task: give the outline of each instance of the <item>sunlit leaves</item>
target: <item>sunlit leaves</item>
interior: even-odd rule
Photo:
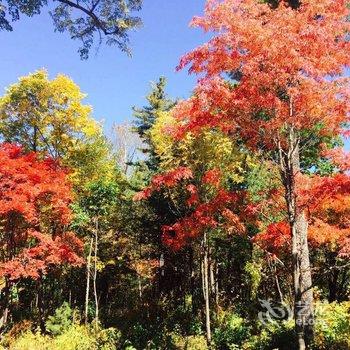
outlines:
[[[0,275],[15,279],[22,277],[38,278],[41,274],[46,273],[50,267],[64,263],[78,265],[82,263],[80,255],[82,251],[82,242],[72,233],[68,232],[66,228],[70,221],[71,217],[69,206],[72,200],[71,187],[68,181],[66,172],[60,168],[57,162],[49,158],[40,161],[34,152],[25,154],[19,146],[8,144],[1,144],[0,151]]]

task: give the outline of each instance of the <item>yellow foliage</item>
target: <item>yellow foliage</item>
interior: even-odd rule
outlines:
[[[88,137],[100,133],[101,127],[91,116],[92,109],[89,105],[85,105],[81,102],[85,97],[78,86],[68,77],[64,75],[59,75],[50,81],[46,70],[40,70],[27,76],[19,78],[19,81],[8,88],[4,96],[0,98],[0,133],[6,141],[19,143],[29,150],[46,152],[55,157],[63,156],[68,150],[75,146],[76,141],[84,137]]]
[[[177,127],[177,122],[170,112],[162,112],[158,114],[155,124],[150,131],[151,140],[157,154],[161,161],[161,166],[165,171],[178,166],[185,166],[189,167],[196,173],[202,173],[207,170],[216,168],[221,170],[221,172],[226,174],[229,179],[236,183],[243,182],[243,172],[246,166],[250,166],[252,161],[247,153],[238,148],[232,139],[221,132],[217,130],[205,130],[199,135],[194,136],[189,133],[181,140],[176,140],[172,135],[170,131]]]
[[[114,174],[114,161],[110,157],[108,145],[102,134],[102,126],[92,118],[92,110],[91,106],[83,104],[83,100],[86,96],[70,78],[61,74],[50,80],[45,70],[40,70],[32,74],[19,78],[18,82],[9,87],[4,96],[0,97],[0,136],[4,141],[19,143],[28,151],[35,151],[58,159],[71,170],[70,176],[75,186],[82,187],[88,182],[103,177],[110,180]]]

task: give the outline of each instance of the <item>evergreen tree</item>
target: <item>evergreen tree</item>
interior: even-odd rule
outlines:
[[[154,149],[149,131],[155,123],[159,113],[171,110],[176,103],[166,95],[165,89],[167,81],[165,77],[160,77],[157,83],[152,83],[152,88],[146,99],[149,104],[141,108],[133,107],[133,116],[136,118],[134,131],[138,133],[144,144],[144,146],[141,150],[147,158],[145,162],[148,169],[152,172],[156,172],[159,162],[159,160]]]

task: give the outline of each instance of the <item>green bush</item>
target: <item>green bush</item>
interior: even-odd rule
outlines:
[[[120,333],[116,330],[112,328],[103,330],[98,330],[96,331],[92,328],[80,325],[72,325],[71,327],[61,334],[54,337],[41,335],[40,333],[27,332],[22,335],[11,344],[9,348],[11,350],[116,350],[120,339]]]
[[[121,332],[115,328],[109,328],[107,329],[103,329],[98,332],[96,337],[97,347],[100,350],[115,350],[120,343],[121,339]]]
[[[213,333],[213,339],[215,346],[219,350],[228,350],[239,349],[242,344],[250,335],[250,327],[246,323],[242,317],[233,312],[221,312],[218,317],[217,324],[218,324]]]
[[[54,336],[59,335],[67,331],[71,326],[73,322],[73,311],[67,302],[64,302],[61,307],[57,308],[53,316],[49,316],[47,321],[45,325],[48,332]]]
[[[350,302],[336,303],[325,303],[317,302],[315,309],[316,318],[315,321],[315,328],[314,341],[311,348],[314,350],[350,350]],[[287,350],[291,350],[295,348],[295,343],[294,321],[289,319],[288,321],[274,322],[267,323],[258,327],[259,331],[258,334],[251,336],[250,339],[245,341],[240,349],[247,350],[268,350],[272,349]]]
[[[315,326],[314,349],[317,350],[350,350],[350,302],[336,303],[319,303],[316,306],[316,319]]]
[[[295,341],[294,324],[294,320],[288,320],[284,321],[277,321],[259,325],[259,334],[252,336],[246,340],[240,349],[245,350],[269,350],[273,349],[286,350],[290,350],[294,349]]]
[[[208,348],[206,340],[207,339],[203,336],[194,336],[196,335],[188,336],[182,336],[178,334],[172,333],[170,336],[171,339],[167,346],[163,349],[170,350],[207,350]]]

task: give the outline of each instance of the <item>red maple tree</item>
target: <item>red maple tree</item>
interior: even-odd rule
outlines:
[[[1,144],[0,149],[0,229],[1,235],[0,244],[0,276],[5,277],[8,281],[23,278],[30,278],[37,279],[41,275],[46,273],[50,267],[63,264],[78,265],[82,264],[82,243],[73,233],[66,230],[71,216],[69,205],[72,199],[71,187],[68,181],[66,172],[58,166],[56,162],[49,158],[40,160],[35,152],[24,154],[20,146],[9,144]]]

